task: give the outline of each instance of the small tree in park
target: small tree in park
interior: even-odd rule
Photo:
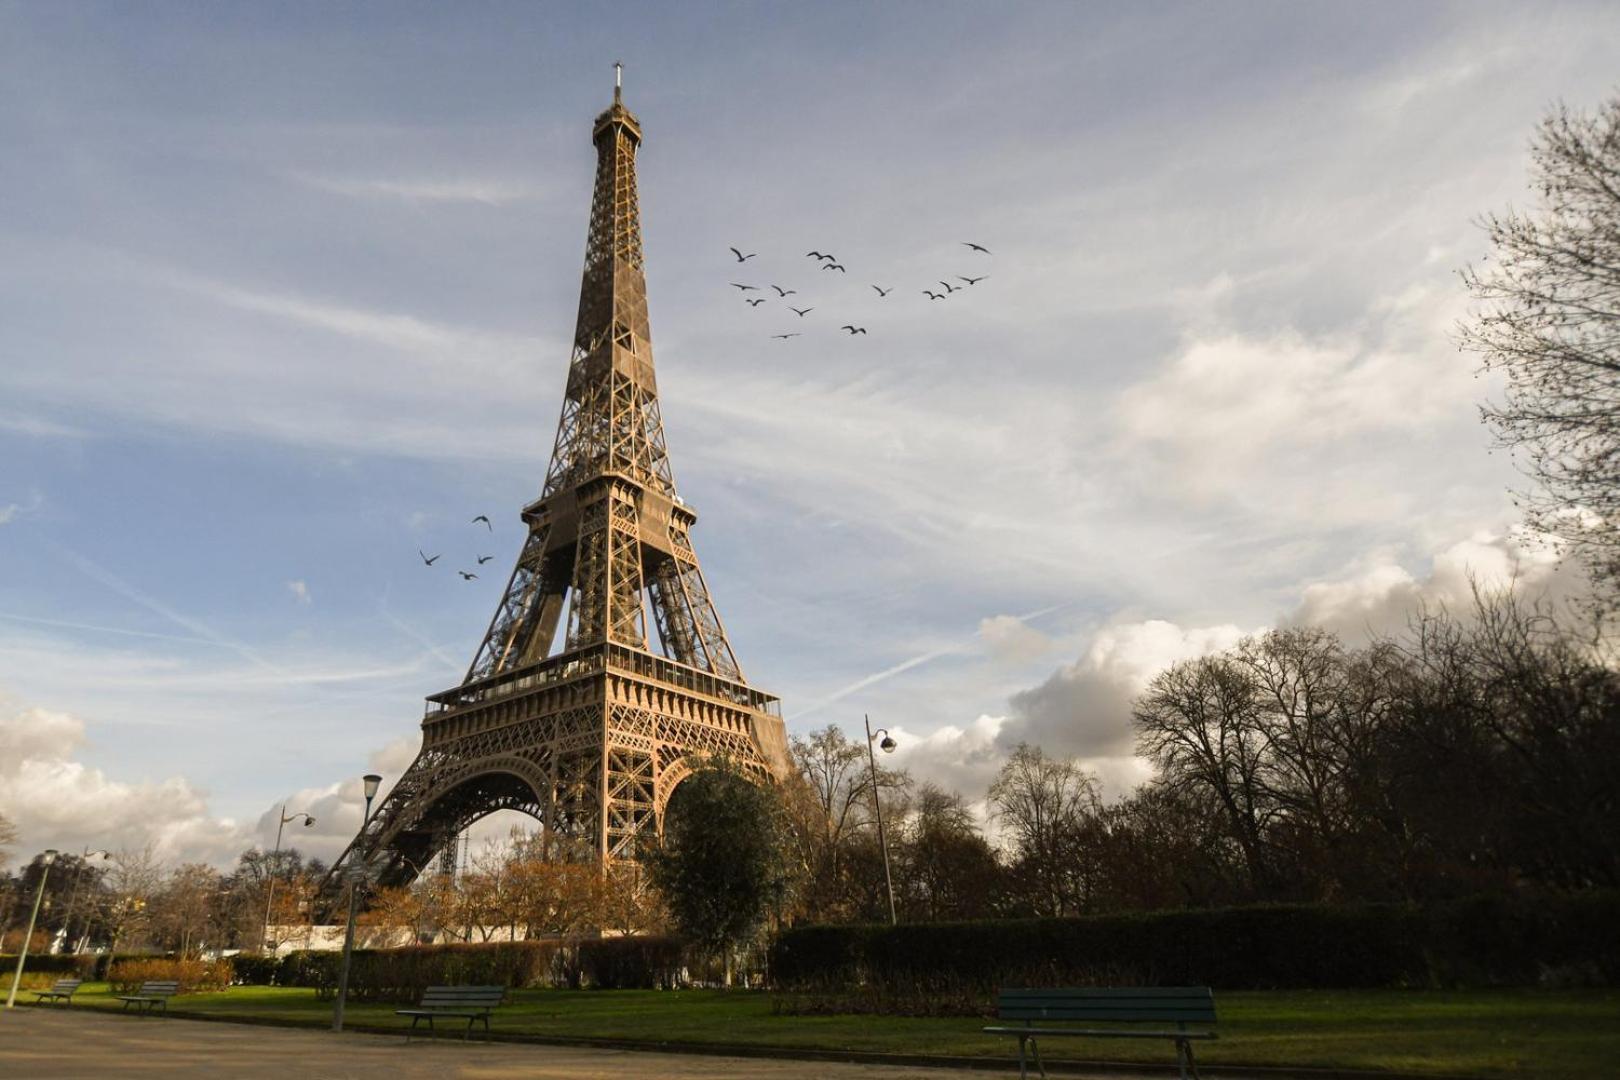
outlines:
[[[775,788],[754,782],[728,759],[709,760],[678,787],[666,815],[662,845],[646,860],[650,878],[663,897],[676,926],[691,943],[723,959],[726,985],[731,985],[733,960],[739,951],[756,942],[770,915],[786,900],[790,880],[786,830],[780,796]]]

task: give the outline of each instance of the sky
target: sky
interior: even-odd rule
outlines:
[[[359,773],[396,778],[414,756],[424,696],[459,683],[523,538],[517,510],[539,493],[560,407],[593,178],[590,121],[610,101],[614,60],[645,133],[638,172],[654,349],[676,484],[700,516],[693,540],[746,677],[781,698],[791,735],[834,723],[859,737],[863,713],[898,738],[893,764],[979,799],[1007,750],[1025,740],[1086,763],[1116,797],[1149,775],[1132,753],[1128,702],[1159,669],[1272,626],[1312,622],[1356,639],[1400,627],[1415,603],[1461,602],[1470,579],[1558,587],[1557,555],[1518,531],[1510,491],[1520,478],[1477,417],[1493,387],[1453,337],[1468,308],[1456,272],[1485,255],[1481,213],[1530,204],[1527,140],[1551,104],[1590,108],[1613,93],[1620,10],[1603,4],[821,4],[561,5],[0,3],[0,646],[0,811],[22,831],[12,862],[44,847],[154,847],[160,858],[223,863],[273,838],[282,803],[318,816],[298,846],[329,859],[359,824]],[[802,318],[775,297],[751,309],[731,282],[796,288]],[[836,253],[848,274],[820,272],[810,249]]]

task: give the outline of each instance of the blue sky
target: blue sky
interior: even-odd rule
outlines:
[[[1550,557],[1512,532],[1511,463],[1488,452],[1475,403],[1490,390],[1449,337],[1465,310],[1455,271],[1484,252],[1478,214],[1525,200],[1526,139],[1555,99],[1588,107],[1612,92],[1620,12],[1595,5],[613,5],[154,5],[0,3],[0,564],[0,811],[23,825],[23,846],[154,842],[170,858],[222,859],[264,835],[267,808],[287,797],[329,809],[310,846],[330,849],[354,823],[353,775],[408,763],[424,696],[459,680],[522,537],[516,511],[539,490],[558,412],[593,178],[589,123],[610,97],[613,60],[626,63],[626,101],[646,126],[640,173],[654,344],[676,481],[701,516],[694,539],[746,674],[783,698],[792,731],[872,717],[903,734],[896,762],[978,797],[1005,749],[1023,737],[1085,760],[1118,793],[1143,776],[1129,751],[1128,695],[1160,666],[1284,620],[1316,621],[1356,636],[1463,587],[1466,572],[1551,579]],[[819,310],[800,321],[775,302],[747,309],[730,280],[794,287]],[[942,277],[990,275],[942,303],[921,295]],[[851,271],[831,284],[802,255],[833,250]],[[474,583],[451,572],[494,554]],[[727,246],[762,253],[739,271]]]

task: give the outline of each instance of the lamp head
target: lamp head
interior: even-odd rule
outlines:
[[[304,817],[304,827],[309,828],[314,826],[316,820],[313,816],[306,814]]]
[[[55,849],[47,849],[42,853],[41,858],[42,864],[47,867],[53,864],[57,857],[58,853]]]
[[[366,774],[363,778],[365,799],[371,800],[377,793],[382,777],[377,774]]]
[[[878,745],[886,753],[891,753],[896,749],[897,745],[896,741],[886,733]]]

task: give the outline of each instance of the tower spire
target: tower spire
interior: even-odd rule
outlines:
[[[614,103],[619,105],[622,101],[622,70],[623,66],[621,62],[614,62],[615,74]]]

